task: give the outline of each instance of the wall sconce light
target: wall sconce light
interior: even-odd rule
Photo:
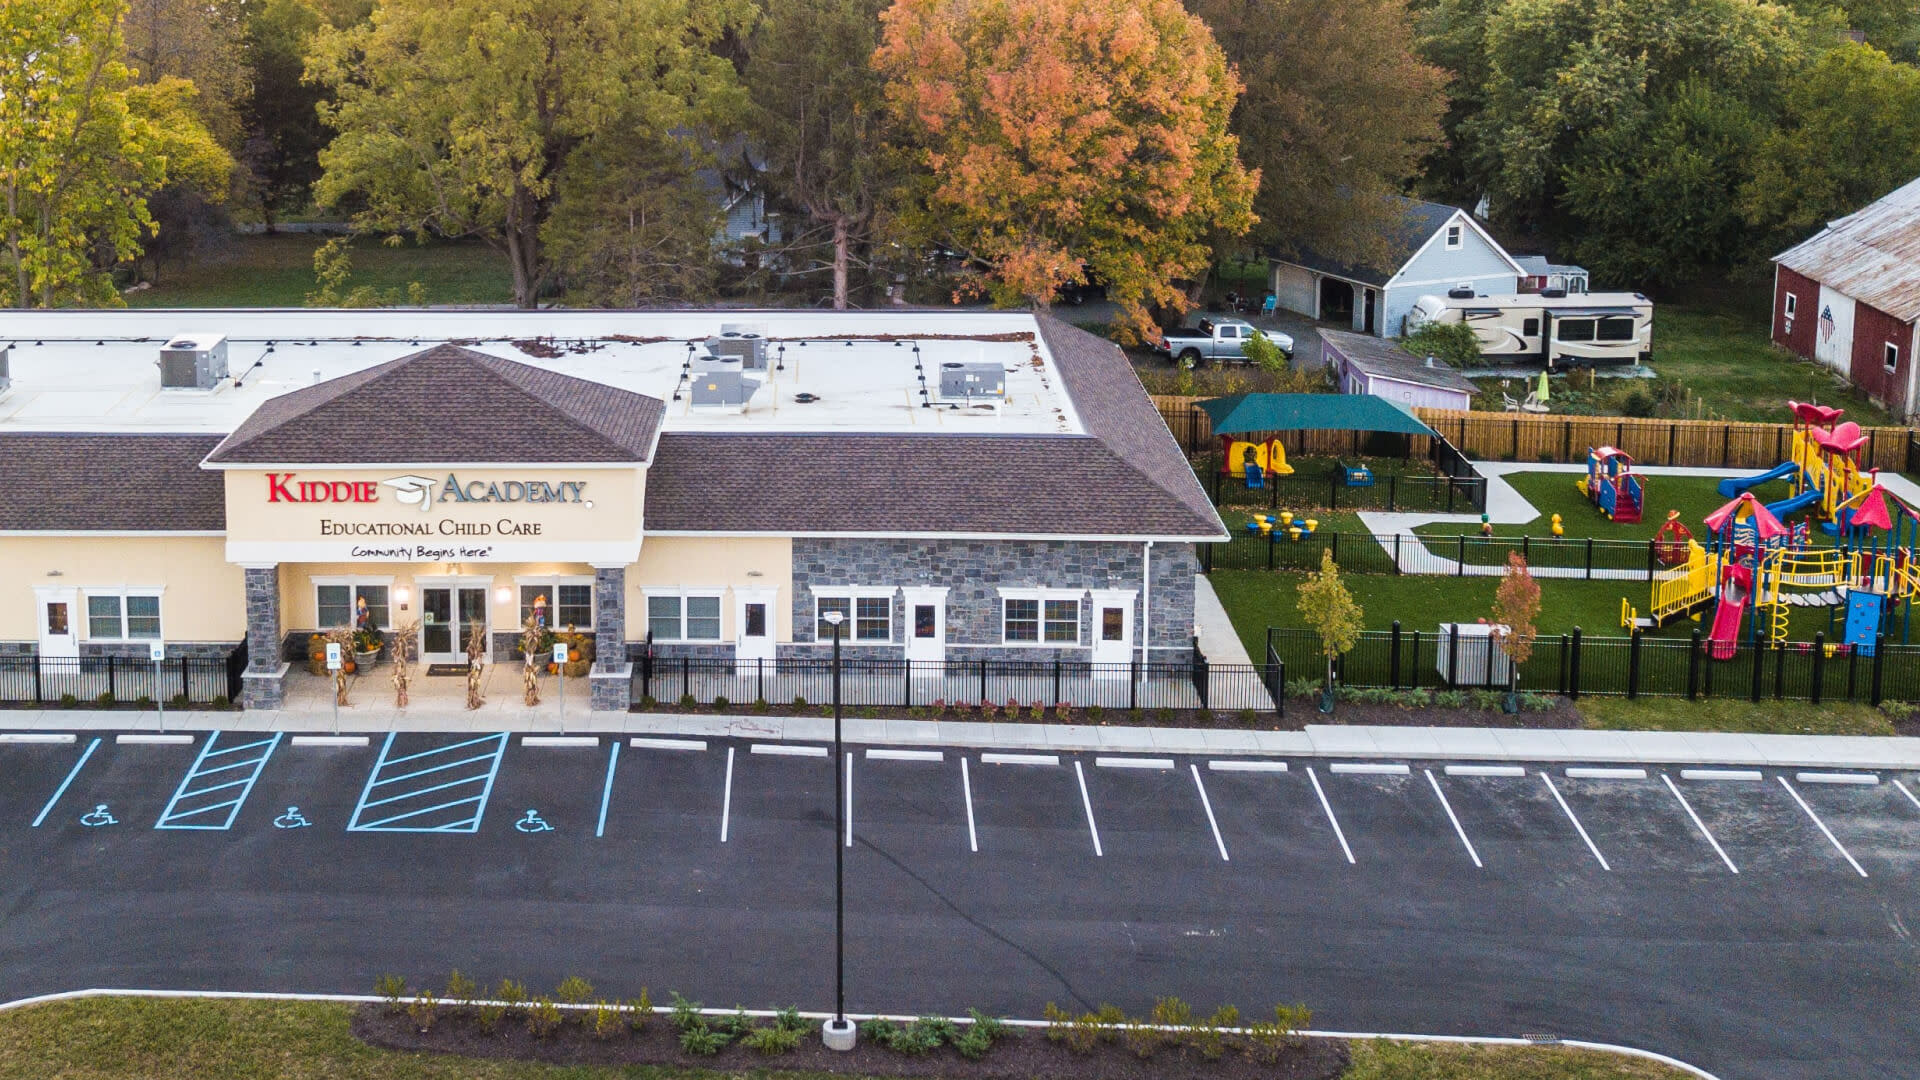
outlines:
[[[396,586],[393,593],[394,599],[401,607],[403,611],[410,602],[411,596],[410,589],[406,586]]]
[[[513,597],[511,587],[502,585],[496,588],[495,593],[495,599],[498,604],[506,604],[511,602]]]

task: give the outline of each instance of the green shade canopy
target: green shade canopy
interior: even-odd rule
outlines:
[[[1210,417],[1215,435],[1304,430],[1338,430],[1398,433],[1439,437],[1437,433],[1394,402],[1372,395],[1243,393],[1196,403]]]

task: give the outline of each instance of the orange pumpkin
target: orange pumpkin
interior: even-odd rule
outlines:
[[[356,670],[356,664],[354,660],[349,659],[343,661],[342,670],[348,674],[353,674]]]
[[[550,662],[547,666],[547,670],[549,674],[556,674],[558,670],[558,666]]]
[[[582,660],[582,651],[577,647],[573,647],[568,654],[570,662],[578,662]]]

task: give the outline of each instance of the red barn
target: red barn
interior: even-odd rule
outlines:
[[[1915,180],[1863,209],[1828,224],[1821,232],[1774,258],[1776,270],[1771,339],[1798,355],[1821,362],[1841,373],[1883,407],[1901,416],[1920,413],[1917,396],[1915,351],[1920,349],[1916,326],[1920,321],[1920,180]]]

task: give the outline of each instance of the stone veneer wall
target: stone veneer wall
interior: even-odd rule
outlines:
[[[244,580],[247,626],[248,665],[242,693],[245,708],[270,710],[279,708],[284,698],[284,680],[280,672],[284,639],[277,567],[258,568],[251,567],[244,569]]]

